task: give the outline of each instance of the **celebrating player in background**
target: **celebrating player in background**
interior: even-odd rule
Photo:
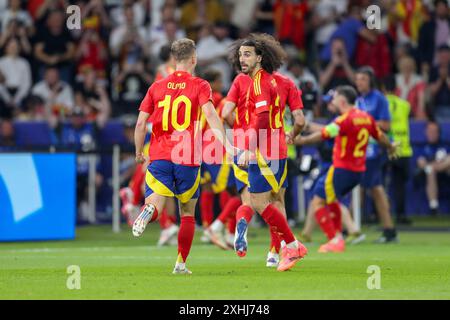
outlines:
[[[234,80],[227,97],[227,100],[223,109],[223,114],[230,125],[233,124],[234,140],[235,145],[242,141],[242,132],[248,128],[249,117],[247,108],[252,80],[253,79],[242,71]],[[302,110],[303,106],[301,98],[301,92],[290,79],[275,71],[273,75],[276,81],[280,96],[281,116],[285,111],[286,102],[292,111],[295,122],[295,129],[287,134],[291,137],[301,130],[305,122]],[[210,228],[211,232],[215,237],[219,237],[221,229],[226,218],[233,215],[237,209],[249,211],[252,215],[250,197],[248,190],[248,172],[246,168],[239,167],[236,161],[234,168],[236,182],[236,186],[239,190],[244,200],[244,204],[241,208],[241,203],[238,198],[233,197]],[[271,241],[266,264],[267,267],[277,267],[279,263],[280,240],[277,234],[270,229]],[[286,216],[284,198],[285,200],[285,188],[281,187],[278,194],[274,194],[273,204]],[[245,255],[245,250],[237,250],[238,255]],[[241,45],[239,40],[235,45],[235,51]],[[231,116],[233,111],[235,111],[235,117]]]
[[[150,162],[146,174],[146,194],[145,203],[139,216],[133,224],[133,235],[137,237],[141,235],[149,222],[155,221],[164,207],[168,197],[176,196],[179,200],[180,206],[181,223],[178,235],[178,256],[173,273],[190,274],[185,264],[192,245],[195,229],[195,207],[199,193],[201,154],[200,114],[203,112],[210,127],[215,130],[218,139],[223,142],[229,153],[234,154],[234,149],[229,143],[225,136],[225,131],[212,103],[211,87],[207,82],[192,75],[197,62],[195,43],[189,39],[179,39],[172,44],[171,51],[176,63],[176,71],[166,78],[152,84],[142,102],[135,130],[136,162],[141,163],[145,161],[143,150],[147,121],[151,116],[152,122],[152,137],[149,152]]]
[[[233,176],[232,180],[235,185],[236,190],[240,196],[234,196],[228,201],[215,221],[210,226],[207,231],[213,243],[222,248],[222,231],[227,220],[234,219],[234,226],[230,222],[229,228],[233,227],[233,238],[232,242],[234,247],[234,236],[236,224],[236,217],[245,214],[252,216],[253,212],[250,201],[250,196],[248,190],[248,173],[246,168],[240,168],[237,164],[237,157],[235,157],[232,165],[233,171]],[[233,144],[242,150],[246,147],[245,140],[245,131],[248,126],[248,115],[247,111],[248,97],[249,90],[252,83],[252,79],[244,73],[240,73],[234,79],[224,103],[222,110],[222,117],[228,125],[233,127]],[[235,114],[235,120],[233,116],[233,111]],[[230,241],[226,237],[226,242]]]
[[[367,169],[365,173],[361,184],[363,188],[369,189],[377,212],[383,227],[383,235],[375,241],[379,243],[398,242],[396,230],[391,217],[389,201],[382,182],[382,167],[387,161],[386,156],[374,141],[369,141],[367,152]],[[385,132],[389,132],[390,127],[391,117],[389,110],[389,103],[382,93],[375,88],[375,76],[372,67],[362,67],[356,71],[355,85],[360,95],[357,100],[356,104],[358,108],[368,113],[377,121],[377,125]]]
[[[355,224],[349,211],[351,194],[349,194],[343,198],[345,199],[340,199],[339,203],[342,215],[342,223],[349,235],[345,238],[346,243],[355,244],[359,243],[365,239],[365,234],[361,233],[359,228]],[[318,144],[317,148],[320,155],[320,172],[315,181],[313,187],[313,195],[315,189],[319,186],[319,182],[327,173],[332,164],[334,141],[334,139],[328,139]],[[315,212],[310,203],[308,207],[306,220],[302,231],[299,237],[302,242],[312,242],[312,235],[315,224]],[[336,106],[332,103],[334,92],[335,91],[331,90],[321,99],[327,103],[327,109],[331,115],[330,122],[339,116],[339,111]],[[325,125],[309,122],[306,129],[309,133],[320,132],[324,129]],[[333,219],[334,214],[332,211],[331,215]]]
[[[205,229],[201,240],[204,242],[212,242],[221,248],[227,250],[232,246],[234,240],[235,218],[230,216],[223,219],[220,215],[218,218],[222,226],[230,221],[227,237],[225,239],[222,232],[214,232],[208,227],[213,223],[214,217],[214,200],[216,193],[219,197],[219,204],[222,211],[235,193],[232,187],[234,180],[230,164],[224,158],[225,154],[222,146],[214,136],[206,123],[206,118],[202,116],[201,121],[203,136],[202,152],[203,158],[201,169],[202,174],[200,202],[200,209],[202,224]],[[213,69],[206,71],[203,75],[203,79],[207,81],[211,85],[213,97],[213,103],[220,118],[224,103],[221,92],[223,88],[221,72]],[[215,154],[220,150],[222,152]]]
[[[121,212],[127,218],[127,222],[131,227],[140,213],[140,208],[144,201],[146,169],[148,165],[148,161],[137,164],[133,175],[128,186],[121,189],[119,194],[122,202]],[[176,205],[173,198],[168,198],[165,207],[161,213],[159,218],[159,222],[161,231],[157,244],[158,246],[171,245],[176,245],[176,238],[179,228],[176,224]],[[150,142],[151,129],[149,129],[149,133],[146,134],[146,142],[143,149],[145,155],[148,155],[148,151]],[[147,128],[151,128],[150,123]]]
[[[296,144],[303,145],[317,143],[325,139],[335,139],[333,151],[333,164],[329,169],[326,176],[319,179],[311,205],[317,221],[323,231],[330,240],[319,248],[319,252],[341,252],[345,250],[345,242],[342,236],[341,210],[338,201],[362,181],[366,165],[366,152],[370,136],[376,139],[378,143],[387,149],[390,157],[395,157],[396,148],[377,126],[374,119],[369,114],[354,107],[357,96],[355,89],[350,86],[338,86],[335,91],[332,102],[338,109],[341,116],[324,128],[321,132],[317,132],[305,137],[296,137]]]
[[[286,55],[280,44],[272,36],[265,34],[252,34],[247,38],[237,43],[233,61],[238,69],[252,77],[253,83],[250,88],[248,105],[249,127],[248,133],[249,139],[247,149],[238,156],[238,164],[243,167],[248,166],[248,174],[250,198],[252,208],[257,211],[269,226],[274,235],[286,243],[277,270],[282,271],[290,269],[302,258],[307,254],[307,249],[300,242],[296,240],[287,222],[286,218],[274,203],[279,200],[280,189],[286,187],[287,164],[286,160],[287,154],[286,136],[284,131],[282,114],[284,106],[280,105],[280,97],[276,80],[271,74],[281,66]],[[247,249],[247,242],[246,235],[251,215],[240,216],[238,212],[235,245],[236,252],[246,253]],[[294,131],[287,136],[290,141],[301,132],[302,126],[296,124]],[[246,213],[252,213],[251,207]]]
[[[122,213],[127,219],[131,227],[139,214],[139,210],[144,199],[145,187],[145,181],[146,169],[149,163],[142,163],[137,165],[128,187],[123,188],[119,191],[122,202]],[[173,244],[176,239],[177,233],[179,228],[176,224],[176,206],[173,198],[168,198],[166,204],[166,206],[160,215],[159,221],[161,232],[157,245],[162,246],[168,244]],[[174,72],[175,68],[175,61],[172,54],[170,45],[164,45],[161,49],[159,55],[162,64],[158,66],[155,81],[161,80]],[[151,130],[151,125],[149,124],[149,131],[145,138],[144,154],[148,156],[148,148],[150,144]]]

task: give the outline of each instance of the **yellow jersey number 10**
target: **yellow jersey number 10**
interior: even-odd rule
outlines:
[[[192,104],[189,98],[184,95],[179,96],[172,101],[172,96],[166,94],[164,99],[158,103],[158,107],[163,108],[162,127],[164,131],[169,131],[169,115],[171,119],[171,124],[174,129],[178,131],[182,131],[188,128],[190,123],[191,113]],[[185,103],[185,116],[183,122],[180,124],[178,121],[178,113],[179,107],[181,103]],[[171,113],[171,115],[168,114]]]

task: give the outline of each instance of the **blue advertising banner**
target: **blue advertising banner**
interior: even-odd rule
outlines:
[[[76,211],[76,154],[47,154],[11,153],[9,154],[0,154],[0,241],[47,240],[73,239],[75,235]]]

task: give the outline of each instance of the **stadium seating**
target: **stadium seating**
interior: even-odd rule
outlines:
[[[422,144],[426,142],[426,138],[424,133],[425,131],[426,126],[426,122],[424,121],[411,121],[410,124],[410,138],[411,144]]]
[[[441,124],[441,135],[442,141],[448,144],[450,144],[450,122],[446,122]]]
[[[119,145],[127,144],[127,140],[124,134],[124,127],[122,122],[118,120],[112,120],[107,122],[104,128],[101,129],[99,133],[99,145],[104,146],[110,146],[116,144],[121,144]]]
[[[18,122],[14,123],[16,135],[16,143],[18,147],[43,147],[57,144],[56,136],[46,122]],[[129,144],[124,134],[124,127],[122,122],[118,120],[110,120],[99,132],[99,137],[98,145],[102,147],[109,147],[115,144],[123,145],[124,146]],[[423,187],[414,186],[411,178],[407,185],[408,194],[413,195],[407,205],[407,213],[425,213],[428,211],[425,191]],[[425,129],[426,125],[426,121],[411,121],[410,128],[411,143],[415,154],[411,160],[412,173],[414,171],[417,152],[426,142]],[[441,129],[441,138],[444,143],[450,144],[450,122],[440,123]],[[445,212],[450,212],[450,203],[444,198],[448,198],[449,188],[444,188],[442,206]],[[303,154],[317,155],[317,151],[314,146],[303,148]],[[109,159],[103,159],[104,165],[109,170],[103,170],[103,174],[109,177],[110,167],[108,164],[111,160],[108,156],[104,156]],[[310,191],[306,193],[307,202],[312,195]]]
[[[18,121],[14,123],[14,127],[16,140],[16,145],[19,147],[42,147],[54,145],[57,139],[46,121],[31,122]]]

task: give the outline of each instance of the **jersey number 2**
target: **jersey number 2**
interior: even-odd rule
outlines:
[[[356,146],[353,154],[355,158],[363,157],[365,153],[364,150],[362,150],[367,143],[369,138],[369,132],[365,127],[358,132],[357,139],[358,142]]]
[[[275,113],[274,120],[274,125],[272,122],[272,109],[271,107],[269,111],[270,127],[273,129],[277,129],[282,127],[283,125],[282,120],[284,115],[282,113],[280,107],[279,109],[280,103],[280,98],[278,94],[275,101],[275,108],[276,106],[278,110],[279,108],[278,112]]]
[[[172,96],[166,94],[164,99],[158,103],[158,107],[163,107],[162,127],[163,131],[169,131],[169,113],[171,110],[171,124],[174,129],[178,131],[182,131],[187,129],[189,127],[191,115],[191,110],[192,104],[189,98],[184,95],[179,96],[171,102]],[[178,110],[181,103],[185,103],[185,111],[183,123],[180,124],[178,121]]]

